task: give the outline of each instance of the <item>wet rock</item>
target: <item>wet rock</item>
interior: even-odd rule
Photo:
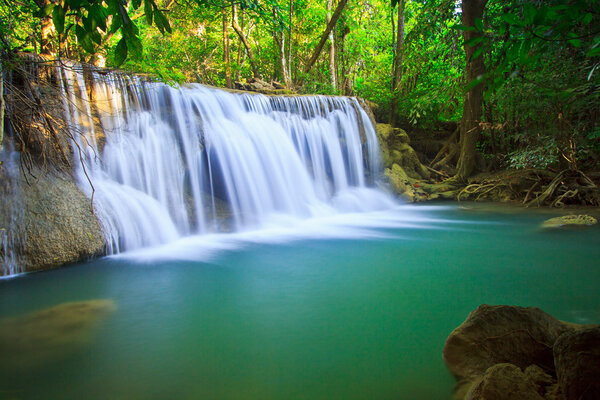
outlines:
[[[552,372],[554,368],[554,360],[552,348],[557,338],[564,333],[574,330],[574,324],[568,324],[560,321],[537,308],[499,305],[500,306],[481,305],[469,315],[463,323],[451,333],[446,342],[443,351],[444,360],[451,373],[458,379],[473,379],[484,374],[487,369],[499,363],[511,363],[523,369],[533,364],[538,365],[544,372]]]
[[[476,381],[466,395],[464,400],[545,400],[537,391],[535,385],[519,367],[509,363],[501,363],[488,368],[483,376]]]
[[[525,369],[524,373],[530,381],[534,384],[537,391],[540,395],[545,397],[548,392],[550,392],[557,382],[552,376],[542,370],[539,366],[535,365],[531,365]]]
[[[46,309],[21,316],[8,318],[0,320],[0,352],[2,359],[0,370],[21,371],[39,367],[51,362],[55,362],[68,356],[91,340],[99,323],[116,310],[116,304],[111,300],[101,299],[64,303]]]
[[[546,220],[542,225],[543,228],[551,228],[574,227],[582,227],[596,225],[597,221],[594,217],[587,215],[569,215],[565,216],[557,217]]]
[[[404,169],[397,164],[394,164],[391,169],[386,167],[385,175],[388,179],[393,189],[400,197],[409,202],[418,202],[428,200],[428,194],[421,189],[418,180],[409,177]]]
[[[600,325],[572,332],[566,332],[558,338],[553,348],[556,371],[559,387],[567,400],[585,400],[600,399]]]
[[[66,177],[39,171],[36,174],[37,180],[30,181],[29,185],[23,183],[23,191],[25,211],[23,228],[26,239],[24,247],[25,265],[25,271],[31,271],[52,268],[68,263],[72,263],[103,254],[105,244],[103,234],[97,218],[93,213],[90,200],[84,195],[74,182]]]

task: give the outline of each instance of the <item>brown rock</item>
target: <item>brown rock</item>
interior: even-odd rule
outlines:
[[[503,363],[492,366],[488,369],[483,376],[477,380],[465,396],[465,400],[545,400],[537,391],[535,385],[517,366],[507,363]]]
[[[38,179],[30,185],[24,185],[24,225],[26,241],[24,246],[25,270],[29,271],[52,268],[65,264],[76,262],[102,254],[105,246],[104,237],[98,220],[91,207],[91,202],[81,191],[74,182],[66,177],[45,172],[39,171]]]
[[[537,391],[540,395],[545,397],[546,395],[556,383],[556,379],[542,370],[539,366],[535,365],[531,365],[525,369],[524,373],[530,381],[534,384]]]
[[[600,325],[572,332],[566,332],[558,338],[554,345],[553,351],[559,387],[567,400],[600,400]]]
[[[496,364],[503,363],[511,363],[520,368],[525,368],[533,364],[538,365],[543,371],[550,372],[554,370],[554,361],[552,351],[552,347],[556,339],[564,333],[574,329],[572,325],[564,323],[536,308],[528,308],[513,306],[498,306],[482,305],[468,315],[465,321],[451,333],[446,342],[443,351],[443,356],[447,366],[452,374],[458,379],[469,378],[473,379],[484,374],[487,369]]]

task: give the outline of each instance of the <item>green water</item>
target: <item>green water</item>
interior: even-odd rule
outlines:
[[[417,209],[424,222],[402,227],[370,229],[386,238],[369,237],[304,239],[278,243],[248,243],[236,249],[224,250],[203,261],[137,261],[131,258],[107,258],[73,267],[0,281],[0,317],[16,316],[65,302],[93,299],[113,299],[118,309],[99,323],[89,343],[79,346],[64,357],[50,358],[36,366],[23,369],[4,359],[0,368],[0,399],[449,399],[454,381],[444,367],[441,354],[445,338],[480,303],[537,306],[558,318],[578,323],[600,323],[600,228],[542,233],[537,225],[552,215],[542,212],[515,212],[477,206],[468,210],[452,207]],[[24,348],[22,357],[37,357]]]

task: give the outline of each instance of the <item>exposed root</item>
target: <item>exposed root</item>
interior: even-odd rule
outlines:
[[[499,174],[475,177],[469,184],[460,190],[456,200],[480,200],[487,199],[499,201],[517,201],[527,206],[537,206],[564,207],[570,205],[581,205],[600,206],[600,189],[598,184],[588,176],[579,170],[564,170],[556,174],[552,174],[547,171],[530,170],[522,171],[506,171]]]

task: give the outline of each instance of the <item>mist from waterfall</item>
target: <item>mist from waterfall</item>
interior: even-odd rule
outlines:
[[[227,231],[240,232],[260,228],[277,216],[305,219],[388,209],[395,205],[390,197],[376,186],[382,167],[374,127],[356,98],[301,96],[272,97],[259,94],[239,94],[195,84],[177,87],[118,74],[101,74],[90,72],[91,79],[85,79],[82,71],[65,69],[60,72],[67,118],[76,139],[75,159],[80,161],[77,173],[79,186],[94,199],[94,207],[101,219],[111,253],[169,243],[185,236]]]

